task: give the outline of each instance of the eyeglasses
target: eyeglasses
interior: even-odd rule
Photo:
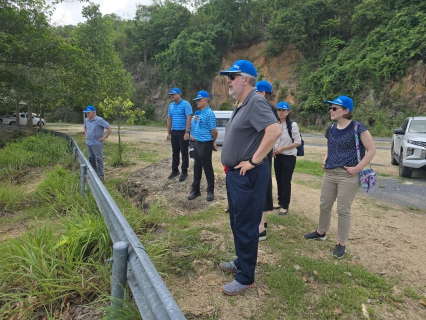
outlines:
[[[228,75],[228,79],[231,79],[229,80],[234,81],[237,76],[242,76],[242,74],[236,73],[231,73]]]
[[[335,112],[336,111],[340,109],[341,108],[335,107],[329,107],[329,111],[331,111],[331,110]]]

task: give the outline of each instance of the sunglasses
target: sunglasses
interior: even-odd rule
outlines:
[[[340,109],[341,108],[335,107],[329,107],[329,111],[331,111],[331,110],[335,112],[336,111]]]
[[[236,80],[234,79],[238,76],[242,76],[241,74],[237,73],[231,73],[228,75],[228,79],[232,80],[230,81]]]

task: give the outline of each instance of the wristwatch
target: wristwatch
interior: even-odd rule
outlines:
[[[249,159],[249,163],[254,166],[257,166],[258,164],[253,162],[252,159]]]
[[[109,137],[107,136],[105,136],[105,139]]]
[[[190,131],[185,131],[185,133],[190,133]]]

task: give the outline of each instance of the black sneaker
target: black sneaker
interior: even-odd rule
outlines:
[[[213,201],[214,199],[214,193],[212,192],[208,192],[206,197],[206,201]]]
[[[339,244],[338,243],[335,247],[334,251],[333,252],[333,256],[337,258],[342,258],[344,255],[346,251],[345,246],[343,246]]]
[[[201,195],[199,191],[194,191],[195,190],[191,191],[191,192],[187,199],[189,200],[193,200],[194,199]]]
[[[183,172],[182,172],[181,176],[180,174],[179,182],[182,182],[187,178],[188,174]]]
[[[305,234],[304,237],[305,239],[312,240],[326,240],[326,233],[325,233],[322,235],[321,235],[315,230],[314,232]]]
[[[267,229],[267,222],[264,223],[264,228]]]
[[[169,175],[168,179],[172,179],[177,176],[178,176],[180,172],[178,171],[171,171],[173,172]]]
[[[259,241],[267,240],[266,239],[266,228],[263,232],[259,233]]]

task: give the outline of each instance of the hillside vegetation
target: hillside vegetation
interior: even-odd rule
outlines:
[[[0,110],[5,112],[18,105],[19,101],[26,101],[26,108],[41,108],[51,113],[51,120],[80,121],[78,114],[86,104],[94,104],[106,109],[108,105],[102,106],[105,100],[130,99],[134,109],[144,109],[146,114],[136,116],[135,122],[143,123],[145,118],[154,119],[154,102],[164,98],[168,86],[178,85],[189,99],[200,89],[210,89],[214,78],[220,69],[224,55],[232,49],[244,47],[259,41],[265,41],[265,61],[284,52],[290,46],[298,51],[300,58],[296,88],[292,94],[298,119],[304,126],[325,124],[327,116],[322,101],[343,93],[354,97],[361,120],[365,121],[372,127],[381,125],[378,131],[389,130],[406,115],[420,114],[426,111],[425,75],[420,75],[419,86],[409,92],[404,91],[403,81],[409,69],[424,70],[423,61],[426,55],[426,3],[421,0],[238,0],[182,0],[166,1],[154,0],[151,5],[138,5],[135,17],[127,21],[114,14],[102,15],[97,4],[88,3],[82,12],[87,21],[74,26],[53,26],[49,25],[50,9],[45,1],[28,0],[8,1],[0,3],[0,96],[3,101]],[[257,65],[260,72],[263,65]]]

